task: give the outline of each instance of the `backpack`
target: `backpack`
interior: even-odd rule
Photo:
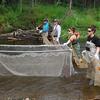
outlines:
[[[53,30],[53,28],[51,24],[49,24],[49,33],[48,31],[49,35]]]

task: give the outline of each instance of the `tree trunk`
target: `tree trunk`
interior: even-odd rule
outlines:
[[[33,8],[36,4],[36,0],[33,0],[31,1],[32,3],[31,2],[32,6]]]
[[[6,2],[5,0],[1,0],[3,1],[1,2],[4,7]]]
[[[94,1],[94,9],[95,7],[95,3],[96,5],[95,0]]]
[[[70,0],[69,9],[69,15],[72,15],[72,0]]]
[[[85,9],[87,5],[87,0],[83,1],[85,2],[85,7],[84,5]]]
[[[72,14],[72,0],[70,0],[69,3],[69,9],[67,13],[68,16],[71,16]]]
[[[60,0],[57,0],[57,3],[55,4],[59,5],[61,3]]]
[[[20,0],[20,12],[22,12],[22,0]]]
[[[70,0],[69,8],[71,12],[72,9],[72,0]]]

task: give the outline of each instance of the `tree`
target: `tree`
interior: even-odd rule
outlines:
[[[69,6],[70,12],[72,9],[72,0],[70,0]]]
[[[20,12],[22,12],[22,0],[20,0],[20,4],[19,2],[20,6]]]
[[[32,7],[36,5],[36,0],[31,0]]]
[[[95,9],[95,4],[96,4],[95,0],[94,1],[94,7]]]
[[[69,17],[72,13],[72,2],[74,1],[70,0],[69,3],[69,9],[67,13],[67,14]]]
[[[5,6],[6,0],[2,0],[1,3],[4,7]]]

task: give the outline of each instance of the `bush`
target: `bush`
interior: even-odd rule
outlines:
[[[79,28],[79,30],[82,34],[81,39],[86,38],[86,34],[85,30],[87,30],[87,27],[92,24],[96,25],[98,30],[100,29],[100,8],[96,9],[86,9],[82,10],[75,8],[74,7],[70,16],[68,13],[68,8],[62,6],[50,5],[39,5],[32,7],[34,8],[28,7],[24,5],[21,13],[21,11],[20,11],[18,7],[17,7],[13,9],[10,7],[6,7],[8,8],[1,6],[0,7],[0,25],[4,27],[4,32],[6,32],[13,31],[13,30],[18,28],[27,29],[32,29],[35,27],[32,25],[32,21],[34,20],[36,25],[35,26],[40,24],[44,18],[48,18],[51,23],[54,18],[60,19],[62,28],[62,36],[60,36],[64,39],[62,40],[66,40],[68,37],[67,31],[66,30],[70,27],[75,26],[73,27]],[[99,35],[99,32],[97,32],[97,35]]]

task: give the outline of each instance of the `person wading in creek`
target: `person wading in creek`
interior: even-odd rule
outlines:
[[[80,48],[80,42],[79,44],[80,33],[76,31],[77,30],[73,27],[72,27],[68,29],[68,34],[69,32],[70,37],[69,37],[67,42],[63,44],[65,46],[69,46],[72,50],[72,61],[75,67],[76,68],[80,68],[81,64],[83,68],[83,65],[80,63],[82,62]]]
[[[74,46],[75,51],[76,49],[77,54],[79,57],[80,59],[80,42],[79,44],[80,33],[76,31],[77,30],[73,27],[72,27],[68,29],[68,33],[71,35],[66,43],[62,44],[64,45],[68,45],[71,44],[72,46],[73,48]]]
[[[90,79],[89,85],[93,85],[95,83],[95,84],[100,83],[98,79],[95,79],[97,80],[95,81],[96,80],[94,79],[99,77],[97,76],[100,76],[100,74],[98,75],[97,73],[100,73],[100,72],[100,71],[97,70],[98,67],[100,69],[100,64],[99,66],[100,60],[99,56],[100,52],[100,40],[95,34],[96,30],[96,26],[92,25],[89,27],[88,28],[88,29],[87,36],[88,34],[87,39],[86,46],[86,50],[83,51],[82,54],[83,57],[88,63],[89,64],[87,72],[87,78]]]
[[[54,19],[53,24],[53,30],[51,34],[53,39],[53,42],[56,42],[53,44],[60,44],[61,29],[60,22],[59,23],[58,19]]]
[[[94,52],[92,49],[91,52],[93,52],[95,58],[99,60],[100,60],[99,56],[100,50],[100,39],[95,35],[96,29],[97,28],[93,25],[89,27],[88,28],[88,32],[87,43],[94,44]],[[88,48],[88,47],[87,46],[87,48]]]
[[[44,45],[45,44],[49,44],[47,45],[51,44],[49,40],[48,39],[49,26],[49,24],[48,19],[44,19],[42,24],[37,27],[36,28],[36,32],[37,30],[39,34],[40,33],[42,36]]]

